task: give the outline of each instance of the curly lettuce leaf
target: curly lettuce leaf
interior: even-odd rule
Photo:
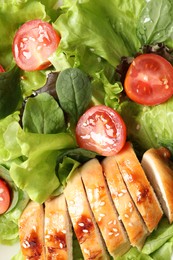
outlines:
[[[10,169],[10,174],[16,185],[27,193],[31,199],[40,203],[44,202],[59,186],[60,184],[55,171],[56,165],[56,161],[58,154],[61,150],[66,149],[74,148],[76,144],[72,136],[67,133],[49,134],[40,134],[36,133],[24,132],[19,126],[17,132],[16,130],[16,135],[11,134],[18,144],[21,150],[20,158],[21,158],[18,162],[12,161]],[[12,157],[14,152],[13,147],[9,147],[9,154],[10,152]],[[8,134],[10,135],[10,131]]]
[[[168,241],[172,238],[173,238],[173,225],[170,225],[170,224],[167,218],[163,218],[159,224],[158,228],[154,231],[152,233],[147,239],[145,243],[143,249],[142,247],[142,252],[146,254],[151,254],[156,251],[160,248]]]
[[[163,146],[168,147],[173,154],[173,133],[172,129],[173,121],[173,97],[166,102],[156,106],[143,106],[128,100],[123,102],[118,109],[124,120],[127,126],[127,132],[129,141],[130,139],[134,144],[135,148],[137,149],[138,153],[142,154],[146,150],[152,147],[159,148],[157,147]]]
[[[136,33],[137,21],[139,14],[145,3],[145,1],[133,1],[129,0],[125,1],[116,0],[118,1],[110,0],[109,5],[105,5],[105,1],[103,0],[98,1],[94,0],[89,0],[87,1],[76,1],[67,12],[61,15],[54,24],[55,28],[60,32],[62,39],[59,48],[59,52],[65,52],[67,56],[76,50],[76,46],[87,46],[90,50],[92,52],[108,61],[108,62],[114,66],[118,64],[122,55],[128,56],[134,54],[138,50],[141,45]]]
[[[18,126],[16,129],[16,124],[18,125],[18,123],[20,119],[19,117],[19,113],[18,112],[14,112],[16,113],[11,114],[3,119],[0,120],[0,163],[3,164],[8,164],[8,161],[12,160],[15,158],[16,158],[21,155],[21,150],[18,144],[14,138],[11,138],[16,135],[16,130],[17,132]],[[10,152],[9,147],[12,147],[13,153]],[[11,126],[12,124],[12,128]],[[10,132],[9,130],[10,128]]]

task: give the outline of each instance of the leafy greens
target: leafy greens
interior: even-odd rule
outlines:
[[[0,6],[0,29],[1,33],[0,48],[1,55],[0,62],[7,70],[9,75],[12,61],[12,55],[11,48],[14,34],[18,27],[27,20],[38,19],[53,22],[53,25],[61,35],[61,42],[57,52],[50,57],[53,66],[45,71],[29,72],[20,71],[20,82],[21,94],[23,98],[30,96],[34,90],[36,91],[46,84],[47,75],[53,71],[63,71],[70,68],[79,69],[88,75],[91,80],[91,88],[87,94],[88,99],[93,105],[102,103],[119,110],[128,126],[128,138],[134,142],[135,146],[140,153],[152,146],[166,145],[173,153],[172,112],[172,98],[167,103],[154,107],[145,107],[133,103],[128,100],[120,103],[123,88],[115,71],[116,66],[120,63],[121,56],[133,56],[140,51],[143,45],[165,42],[169,47],[173,47],[173,2],[169,0],[115,0],[110,0],[109,4],[103,0],[71,0],[57,1],[53,0],[47,1],[29,0],[21,1],[5,1]],[[62,101],[60,91],[57,103],[47,94],[41,94],[33,98],[28,99],[22,119],[23,130],[20,125],[20,113],[18,105],[21,97],[17,96],[15,105],[5,118],[0,120],[0,164],[9,169],[10,175],[19,191],[19,203],[9,212],[0,218],[1,243],[5,241],[7,237],[2,237],[7,229],[8,240],[14,241],[17,236],[16,222],[27,200],[27,193],[31,199],[42,202],[52,194],[56,194],[60,184],[65,184],[69,174],[81,162],[97,155],[91,153],[87,154],[77,148],[73,134],[69,129],[65,114],[71,112],[71,108],[66,109],[67,101]],[[156,231],[148,239],[142,252],[133,248],[120,259],[159,259],[165,257],[170,258],[173,246],[172,225],[163,220]],[[78,117],[90,104],[86,102],[81,109],[73,110],[72,115]],[[14,83],[14,92],[18,87],[18,76]],[[72,89],[74,93],[79,86],[72,84]],[[13,222],[12,217],[15,223],[9,231],[9,222]],[[80,105],[84,94],[81,94],[79,102],[74,103]],[[81,258],[81,254],[75,254],[75,259]],[[0,105],[4,102],[0,95]],[[90,88],[90,83],[86,83],[87,87]],[[58,3],[62,2],[61,8]],[[167,239],[162,238],[167,235]]]

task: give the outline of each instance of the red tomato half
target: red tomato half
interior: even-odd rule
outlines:
[[[16,33],[14,38],[13,45],[13,55],[16,62],[18,66],[22,69],[27,71],[31,71],[38,70],[46,68],[50,65],[50,61],[48,59],[52,53],[56,50],[58,46],[60,41],[60,37],[50,24],[41,20],[32,20],[23,24]]]
[[[4,180],[0,179],[0,214],[2,214],[6,212],[10,205],[10,191],[8,186]]]
[[[2,65],[0,65],[0,73],[1,73],[5,72],[4,67],[3,69]]]
[[[109,107],[102,105],[92,107],[85,112],[80,118],[77,124],[76,131],[76,137],[79,147],[89,150],[95,151],[101,155],[106,156],[112,156],[119,152],[125,144],[126,140],[126,127],[124,122],[120,115],[114,110]]]
[[[141,104],[146,105],[156,105],[164,102],[168,100],[172,96],[173,92],[173,68],[171,64],[167,60],[160,56],[155,54],[142,54],[134,59],[127,72],[124,84],[125,91],[128,97],[134,101]]]

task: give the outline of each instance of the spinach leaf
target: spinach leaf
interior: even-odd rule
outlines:
[[[16,109],[18,105],[21,98],[20,79],[20,71],[17,67],[13,67],[13,68],[6,72],[2,73],[0,73],[0,119],[4,118],[9,115],[13,113]]]
[[[139,19],[138,26],[137,30],[139,38],[141,39],[142,44],[148,44],[155,43],[164,42],[171,36],[173,29],[173,4],[172,0],[150,0],[145,6],[142,11]]]
[[[54,98],[47,93],[42,93],[33,98],[30,98],[27,100],[22,120],[24,132],[25,131],[34,133],[51,134],[57,133],[63,131],[65,128],[65,121],[63,112]]]
[[[77,68],[70,68],[66,69],[60,73],[56,83],[56,89],[60,104],[64,111],[70,116],[70,120],[74,123],[76,123],[79,118],[84,112],[87,108],[91,100],[92,91],[91,90],[91,84],[89,79],[87,75],[79,69]]]

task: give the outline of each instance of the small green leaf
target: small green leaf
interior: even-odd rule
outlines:
[[[63,112],[53,97],[46,93],[42,93],[33,98],[30,98],[27,100],[22,120],[23,122],[23,127],[25,131],[35,133],[51,134],[60,132],[64,130],[65,128],[65,121]]]
[[[6,72],[2,73],[0,73],[0,119],[4,118],[9,115],[15,111],[18,105],[21,98],[20,79],[20,71],[17,67],[13,67],[12,69]]]
[[[77,122],[79,118],[84,112],[87,108],[91,100],[91,94],[92,96],[91,88],[91,84],[89,79],[87,75],[79,69],[77,68],[68,68],[60,73],[56,83],[56,89],[60,104],[64,111],[70,116],[70,120],[73,122]]]
[[[69,157],[66,157],[66,155],[63,159],[62,163],[60,163],[58,168],[58,172],[57,174],[60,181],[63,186],[66,186],[68,178],[69,178],[74,171],[80,164],[79,162]]]

